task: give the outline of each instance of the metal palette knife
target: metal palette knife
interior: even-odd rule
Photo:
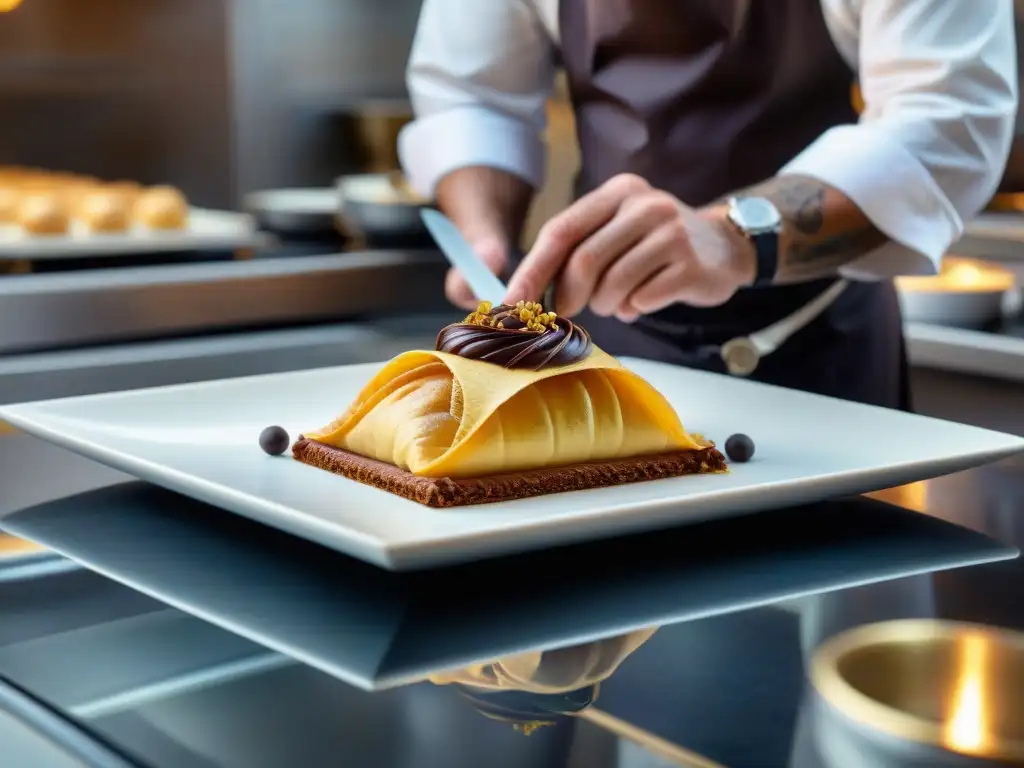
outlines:
[[[434,209],[422,209],[421,216],[424,224],[451,265],[462,273],[477,298],[482,301],[489,301],[495,306],[501,303],[507,291],[506,285],[489,270],[450,219]],[[553,310],[555,306],[555,291],[557,277],[547,287],[541,300],[544,307],[549,310]]]

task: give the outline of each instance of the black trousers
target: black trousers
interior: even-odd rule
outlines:
[[[898,298],[891,281],[851,282],[835,302],[807,326],[796,332],[776,351],[762,359],[751,380],[863,403],[902,410],[911,410],[907,361]],[[712,308],[673,307],[629,324],[584,313],[578,320],[590,331],[597,345],[612,355],[638,357],[723,373],[727,372],[717,350],[721,344],[737,336],[747,335],[786,317],[827,289],[835,280],[830,279],[792,285],[742,290],[723,306]]]

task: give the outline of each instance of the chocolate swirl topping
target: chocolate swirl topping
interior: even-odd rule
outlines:
[[[551,366],[565,366],[585,359],[592,351],[592,342],[589,334],[584,328],[554,314],[544,312],[540,304],[520,301],[516,306],[504,305],[493,307],[487,302],[482,302],[478,309],[463,321],[443,328],[437,337],[436,350],[509,368],[523,368],[538,370]]]

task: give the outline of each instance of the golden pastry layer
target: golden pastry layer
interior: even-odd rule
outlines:
[[[596,347],[588,358],[572,365],[539,370],[503,369],[492,364],[440,352],[412,351],[393,359],[373,378],[343,415],[322,430],[306,434],[306,438],[391,464],[421,477],[471,477],[684,450],[699,450],[709,445],[687,433],[671,406],[652,386]]]

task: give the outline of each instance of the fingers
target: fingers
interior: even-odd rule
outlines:
[[[485,235],[475,239],[471,239],[470,243],[479,257],[491,270],[495,274],[500,274],[505,267],[508,259],[508,247],[503,238],[496,235]],[[446,275],[445,290],[448,300],[457,307],[468,310],[476,309],[479,301],[459,271],[451,268]]]
[[[558,274],[577,248],[613,218],[625,199],[651,188],[643,179],[630,175],[619,175],[594,191],[582,197],[563,212],[553,218],[541,229],[537,241],[510,281],[505,301],[510,304],[520,300],[537,300],[545,288]]]
[[[636,247],[651,235],[667,217],[675,216],[675,210],[671,199],[659,193],[636,196],[624,202],[611,220],[574,250],[564,268],[558,287],[558,312],[569,317],[576,315],[589,303],[593,309],[597,287],[608,282],[605,274],[612,270],[617,275],[624,274],[619,264]],[[629,294],[627,289],[619,298],[623,299]],[[659,241],[664,246],[668,245],[662,237]],[[643,251],[650,257],[650,248]],[[613,314],[613,305],[606,314]]]
[[[629,308],[627,301],[633,293],[671,262],[673,239],[666,226],[655,230],[616,260],[601,277],[590,298],[589,306],[594,313],[600,316],[618,315],[621,310]]]
[[[685,282],[687,261],[673,261],[663,266],[632,292],[622,304],[621,314],[632,319],[626,321],[622,315],[618,318],[630,323],[641,315],[645,315],[660,311],[679,301],[679,286]]]
[[[451,303],[457,307],[468,311],[474,309],[479,304],[468,284],[462,276],[461,273],[454,269],[449,269],[446,276],[445,285],[445,290],[446,296]]]

